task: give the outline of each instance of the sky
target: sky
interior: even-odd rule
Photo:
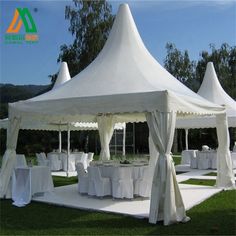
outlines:
[[[72,1],[54,0],[50,1],[46,0],[38,1],[20,1],[2,0],[0,3],[0,83],[9,83],[19,85],[26,85],[30,84],[41,85],[49,84],[50,82],[48,75],[56,73],[59,69],[60,64],[56,63],[59,54],[61,45],[72,43],[73,39],[68,30],[69,25],[69,21],[65,19],[65,5],[73,5]],[[146,46],[152,55],[156,58],[159,63],[163,64],[166,55],[166,51],[165,47],[168,42],[174,43],[179,50],[188,50],[191,60],[199,60],[199,53],[203,50],[209,50],[209,44],[213,44],[218,48],[225,42],[232,46],[236,46],[236,0],[184,0],[160,0],[145,1],[137,0],[135,1],[125,1],[129,6],[140,34]],[[28,8],[33,18],[36,25],[39,38],[38,42],[33,44],[7,44],[4,40],[7,29],[12,21],[15,9],[18,8]],[[119,5],[123,1],[108,1],[111,3],[113,14],[117,12]],[[21,27],[20,33],[24,33],[24,27]]]

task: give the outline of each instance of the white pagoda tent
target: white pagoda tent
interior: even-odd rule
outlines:
[[[181,116],[216,115],[219,144],[217,156],[221,174],[217,176],[217,187],[231,188],[235,186],[229,150],[228,129],[225,108],[210,102],[190,90],[164,69],[150,54],[143,43],[135,24],[127,4],[122,4],[119,9],[107,42],[97,58],[86,68],[72,79],[55,89],[37,97],[24,101],[9,104],[9,118],[10,122],[7,139],[7,149],[4,155],[0,179],[0,198],[5,196],[16,159],[15,151],[20,123],[27,120],[46,122],[97,122],[101,143],[100,159],[109,159],[109,144],[115,122],[134,122],[147,121],[153,142],[159,154],[155,168],[153,179],[150,206],[149,223],[155,223],[159,220],[164,220],[165,225],[180,221],[184,222],[188,220],[182,198],[176,178],[174,167],[170,153],[175,129],[176,117]]]
[[[212,62],[208,62],[205,74],[201,85],[197,93],[198,94],[209,101],[219,105],[223,105],[226,109],[226,113],[228,122],[228,127],[236,127],[236,103],[224,90],[221,85],[219,81]],[[211,128],[215,128],[217,124],[216,123],[216,116],[205,116],[203,117],[196,117],[185,119],[187,118],[181,118],[176,121],[176,128],[180,128],[185,129],[186,135],[185,140],[186,138],[186,149],[188,149],[188,129]]]
[[[44,122],[39,121],[37,122],[34,120],[27,120],[25,121],[25,123],[23,119],[20,125],[20,129],[25,130],[38,130],[55,131],[59,131],[59,152],[61,152],[62,141],[61,138],[61,132],[63,131],[67,131],[68,133],[68,140],[67,145],[68,143],[68,148],[66,149],[69,149],[70,145],[70,131],[94,130],[98,130],[98,126],[97,122],[77,122],[63,123]],[[72,79],[71,78],[69,71],[68,66],[66,62],[62,62],[60,66],[60,67],[57,78],[54,85],[52,89],[53,90],[61,86],[66,82]],[[115,130],[123,130],[123,155],[125,155],[125,135],[126,125],[123,121],[123,123],[116,123],[114,127]],[[7,118],[5,119],[1,119],[0,122],[0,129],[7,129],[7,128],[9,124],[9,119]]]

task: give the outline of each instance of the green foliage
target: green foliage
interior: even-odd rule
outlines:
[[[198,61],[190,60],[187,50],[183,51],[178,50],[173,43],[167,43],[166,47],[167,51],[167,55],[164,64],[165,68],[174,76],[180,81],[194,91],[197,92],[201,84],[206,70],[206,66],[209,61],[213,62],[217,75],[221,85],[226,92],[230,96],[234,99],[236,98],[236,46],[230,46],[226,43],[223,43],[220,48],[216,48],[213,44],[210,44],[210,52],[204,50],[200,53],[200,57]],[[189,133],[189,139],[190,149],[201,149],[201,144],[208,144],[211,148],[215,148],[218,146],[217,142],[217,138],[215,129],[199,129],[195,130],[191,130]],[[178,150],[184,149],[184,134],[182,130],[178,130],[178,136],[174,140],[175,151],[178,145]],[[230,146],[232,149],[236,135],[236,129],[234,128],[229,129],[230,135]],[[201,140],[201,143],[195,141],[197,140]]]
[[[8,103],[11,103],[16,102],[20,100],[25,100],[33,97],[43,92],[48,89],[49,86],[33,85],[20,85],[4,84],[0,84],[0,119],[7,118],[8,116]]]
[[[206,63],[210,61],[214,63],[215,70],[219,80],[224,90],[234,99],[236,99],[236,46],[232,47],[227,44],[228,43],[223,43],[219,49],[218,49],[212,44],[210,44],[210,46],[211,52],[203,51],[200,54],[201,58],[200,59],[197,63],[196,72],[196,79],[201,83],[203,79],[206,67]]]
[[[69,70],[72,77],[77,74],[93,61],[96,57],[103,47],[106,41],[113,23],[114,17],[112,14],[112,10],[111,5],[104,0],[96,1],[73,0],[74,7],[66,6],[65,13],[65,18],[70,21],[69,31],[74,37],[74,42],[70,45],[62,45],[60,55],[59,53],[58,61],[66,61],[68,64]],[[52,77],[52,80],[55,81],[55,77]]]
[[[196,62],[190,60],[187,49],[183,52],[182,52],[176,48],[176,46],[172,43],[167,43],[166,45],[167,53],[166,60],[165,58],[164,64],[165,68],[174,76],[180,81],[191,88],[192,89],[196,91],[195,76],[195,74]]]
[[[167,43],[166,46],[167,51],[167,55],[164,64],[165,68],[174,76],[179,80],[186,85],[191,89],[196,92],[199,88],[202,82],[205,72],[207,63],[210,61],[213,62],[218,78],[224,90],[234,99],[236,98],[236,46],[230,46],[226,43],[223,43],[218,49],[212,44],[210,44],[210,52],[204,50],[200,53],[200,57],[198,61],[190,60],[187,49],[183,52],[177,49],[173,43]]]
[[[181,162],[181,155],[173,155],[172,157],[175,165],[179,165]]]

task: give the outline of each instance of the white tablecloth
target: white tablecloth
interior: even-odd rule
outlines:
[[[12,198],[14,202],[13,204],[17,206],[23,206],[29,203],[30,203],[32,196],[37,193],[41,193],[53,191],[54,188],[52,178],[49,167],[43,166],[36,166],[32,167],[20,167],[15,169],[13,173],[12,184]]]
[[[197,155],[198,150],[183,150],[181,154],[181,164],[189,164],[191,163],[191,159],[194,158],[196,158],[196,153]]]
[[[60,159],[59,153],[53,152],[51,152],[47,154],[47,159],[48,157],[50,167],[52,171],[57,170],[63,169],[62,168],[62,163]]]
[[[198,151],[197,154],[196,158],[191,158],[191,162],[190,164],[191,168],[206,169],[217,169],[217,152],[214,150],[211,150],[207,151]],[[231,152],[232,165],[235,170],[236,167],[236,152]]]
[[[236,167],[236,152],[231,152],[231,156],[233,168],[235,169]]]
[[[104,164],[102,165],[98,165],[99,168],[101,173],[102,177],[109,178],[112,180],[112,178],[114,178],[115,168],[124,168],[125,170],[126,171],[131,172],[131,176],[134,181],[138,179],[138,178],[142,178],[144,170],[145,169],[150,167],[148,165],[136,164],[138,165],[127,164],[121,165],[117,164],[117,165],[108,164]],[[90,169],[92,167],[88,167],[89,170]]]
[[[216,169],[217,152],[215,151],[199,151],[197,154],[197,161],[198,169]]]
[[[68,165],[68,171],[74,171],[76,170],[75,165],[78,162],[84,163],[83,164],[86,171],[87,167],[87,156],[89,155],[82,152],[73,152],[69,154]],[[65,171],[67,171],[67,154],[65,153],[58,153],[59,156],[61,161],[62,161],[62,169]]]
[[[61,168],[65,171],[67,171],[67,153],[61,152],[63,153],[55,152],[50,152],[52,153],[48,153],[48,156],[49,160],[51,156],[53,159],[56,155],[58,159],[61,160],[62,167]],[[75,171],[75,161],[74,157],[69,155],[68,164],[69,164],[68,167],[68,171]]]

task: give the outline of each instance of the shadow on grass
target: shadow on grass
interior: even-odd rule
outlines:
[[[1,234],[18,235],[106,235],[180,235],[213,235],[235,235],[236,200],[236,190],[219,193],[188,211],[187,215],[191,217],[191,221],[185,224],[180,223],[166,227],[159,223],[155,225],[149,224],[147,219],[138,219],[122,215],[87,211],[55,206],[34,202],[23,208],[17,208],[13,206],[9,200],[1,200]]]

